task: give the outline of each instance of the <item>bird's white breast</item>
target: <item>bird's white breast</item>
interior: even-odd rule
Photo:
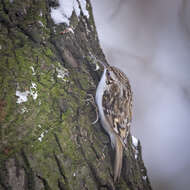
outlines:
[[[113,133],[113,131],[111,127],[108,122],[107,122],[104,114],[103,105],[102,103],[104,91],[106,87],[106,69],[104,69],[104,71],[102,75],[101,79],[98,85],[96,92],[96,102],[98,106],[99,114],[102,126],[103,126],[106,131],[109,135],[111,140],[112,147],[115,147],[115,137]]]
[[[98,106],[99,112],[100,117],[103,117],[104,115],[102,103],[103,96],[105,88],[106,82],[106,69],[104,69],[104,71],[102,75],[101,79],[98,85],[96,92],[96,102]]]

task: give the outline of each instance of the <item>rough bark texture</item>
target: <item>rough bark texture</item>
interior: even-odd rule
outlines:
[[[95,95],[96,87],[100,78],[102,70],[96,70],[96,63],[93,57],[104,61],[105,57],[100,47],[93,18],[91,6],[89,0],[87,2],[87,7],[90,16],[88,20],[83,14],[81,10],[80,18],[73,12],[70,23],[74,33],[66,31],[67,26],[65,24],[55,25],[50,17],[50,7],[57,6],[57,1],[51,0],[16,0],[12,1],[4,0],[0,0],[0,97],[0,190],[72,190],[85,189],[94,190],[96,189],[147,190],[151,189],[144,165],[142,160],[140,142],[136,148],[132,143],[130,134],[128,138],[128,150],[124,154],[124,165],[121,178],[117,184],[113,184],[113,151],[110,146],[109,139],[102,129],[99,122],[94,125],[92,123],[96,118],[96,110],[93,104],[90,100],[89,94]],[[19,97],[16,91],[27,93],[28,100],[18,104]]]

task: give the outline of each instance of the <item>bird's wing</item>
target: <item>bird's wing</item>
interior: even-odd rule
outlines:
[[[112,80],[111,84],[106,85],[106,88],[103,95],[103,110],[106,118],[114,132],[120,137],[122,144],[126,144],[126,136],[130,126],[132,118],[132,95],[131,90],[129,85],[129,87],[120,83],[117,81]]]

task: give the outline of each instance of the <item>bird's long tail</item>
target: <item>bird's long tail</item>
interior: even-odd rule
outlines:
[[[114,182],[118,181],[116,180],[119,179],[121,172],[122,167],[123,151],[123,147],[122,143],[121,143],[119,138],[117,138],[115,146],[115,154],[114,169]]]

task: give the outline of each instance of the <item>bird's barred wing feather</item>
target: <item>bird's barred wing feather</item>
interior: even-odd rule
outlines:
[[[119,136],[123,145],[125,146],[126,142],[126,136],[128,133],[130,126],[132,118],[132,112],[131,114],[132,108],[132,95],[131,88],[129,82],[127,78],[123,78],[127,80],[120,79],[122,80],[122,81],[118,83],[118,81],[113,81],[115,80],[110,78],[110,83],[108,80],[108,85],[106,85],[106,88],[103,95],[103,110],[106,118],[114,132]],[[121,74],[122,76],[123,77],[127,77],[119,70],[117,70],[117,74]]]

